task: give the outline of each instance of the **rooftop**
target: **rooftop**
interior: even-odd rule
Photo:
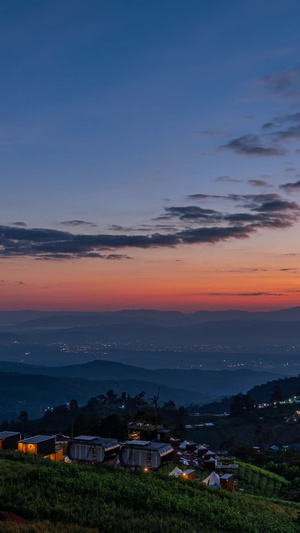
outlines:
[[[1,432],[0,433],[0,440],[2,440],[12,436],[16,436],[19,435],[20,437],[20,432],[3,431]]]
[[[45,441],[55,439],[55,436],[40,435],[36,435],[20,441],[21,443],[32,444],[38,444]]]

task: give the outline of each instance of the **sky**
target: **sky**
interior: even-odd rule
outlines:
[[[52,0],[14,0],[0,4],[0,215],[0,309],[81,310],[98,311],[139,308],[174,309],[190,312],[200,309],[227,309],[268,310],[300,305],[299,257],[300,203],[300,46],[299,35],[300,7],[298,0],[151,0]]]

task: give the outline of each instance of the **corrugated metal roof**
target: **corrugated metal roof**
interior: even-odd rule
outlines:
[[[220,479],[226,480],[231,478],[232,476],[233,478],[233,474],[225,474],[221,476]]]
[[[74,438],[73,440],[80,440],[91,441],[99,438],[101,437],[95,436],[81,435],[79,436]]]
[[[174,451],[173,450],[172,446],[168,443],[163,443],[147,441],[142,441],[135,440],[131,441],[126,441],[126,444],[123,446],[132,448],[139,449],[142,447],[143,449],[148,450],[158,451],[161,456],[172,451]]]
[[[20,432],[13,432],[7,431],[4,431],[0,432],[0,440],[13,436],[18,436],[16,435],[20,436]]]
[[[45,441],[53,439],[55,439],[55,437],[53,436],[41,435],[37,435],[20,441],[21,443],[32,444],[38,444]]]
[[[75,437],[72,442],[75,444],[77,443],[80,444],[101,445],[105,450],[108,450],[116,447],[120,445],[116,439],[102,438],[97,436],[93,436],[81,435],[82,436]]]
[[[130,446],[132,445],[140,447],[148,446],[151,442],[152,441],[135,440],[130,440],[126,441],[126,444]]]

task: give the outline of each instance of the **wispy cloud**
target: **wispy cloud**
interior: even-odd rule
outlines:
[[[247,180],[247,184],[248,182],[251,186],[258,187],[270,187],[270,183],[269,185],[265,180],[257,179],[249,179],[251,180]]]
[[[233,139],[225,145],[220,146],[220,149],[224,149],[231,150],[241,155],[265,157],[276,156],[281,156],[286,154],[287,150],[283,147],[277,146],[274,144],[267,144],[263,142],[262,136],[247,134],[240,137]]]
[[[80,226],[97,227],[97,224],[96,224],[92,222],[80,220],[71,220],[67,221],[63,221],[58,224],[68,226],[75,227]]]
[[[300,191],[300,181],[296,181],[298,182],[291,182],[280,185],[280,188],[284,190],[289,193],[296,192]]]
[[[15,221],[17,222],[11,222],[11,226],[12,225],[20,227],[27,227],[27,224],[25,222],[19,221]]]
[[[242,181],[242,180],[229,177],[230,176],[221,176],[217,178],[213,181],[217,182],[234,183],[241,183]]]
[[[226,297],[227,296],[248,297],[272,296],[282,296],[285,294],[281,293],[276,293],[262,292],[236,293],[216,292],[212,292],[208,293],[197,293],[200,295],[218,296],[222,296]]]

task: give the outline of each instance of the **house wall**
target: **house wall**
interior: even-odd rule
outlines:
[[[124,447],[121,452],[123,463],[129,466],[137,466],[146,467],[147,465],[147,450],[137,450],[132,448],[128,448]]]
[[[14,435],[7,437],[4,439],[0,441],[0,449],[7,450],[16,450],[18,447],[18,443],[20,439],[20,434],[16,434],[18,435]]]
[[[89,445],[77,443],[72,443],[70,447],[70,455],[72,459],[82,461],[92,461],[92,448],[90,444]]]
[[[40,454],[45,455],[49,455],[55,453],[56,444],[55,437],[51,438],[53,439],[48,439],[37,444],[37,453]]]
[[[55,462],[61,462],[63,459],[63,449],[61,448],[54,451],[56,452],[45,457],[50,459]]]
[[[21,453],[26,453],[34,455],[38,453],[37,450],[37,445],[35,444],[23,443],[19,442],[18,445],[18,451],[23,452]]]
[[[147,467],[156,469],[161,466],[161,459],[159,454],[156,450],[137,449],[125,447],[121,451],[121,456],[123,464],[128,466],[132,466]]]

